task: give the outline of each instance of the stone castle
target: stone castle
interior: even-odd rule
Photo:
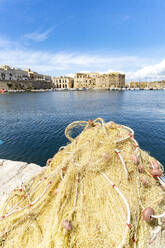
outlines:
[[[114,72],[112,73],[105,74],[93,73],[75,73],[74,78],[75,79],[68,77],[52,77],[52,81],[55,88],[106,88],[121,87],[119,88],[125,87],[125,74],[122,74],[118,72]]]

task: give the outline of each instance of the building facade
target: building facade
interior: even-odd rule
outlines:
[[[125,74],[122,74],[118,72],[115,72],[107,74],[91,73],[76,73],[74,77],[74,88],[102,88],[121,87],[125,87]]]
[[[99,75],[96,79],[96,87],[99,88],[111,88],[118,87],[120,88],[125,87],[125,74],[122,74],[118,72],[114,72],[107,74],[103,74]]]
[[[17,81],[22,80],[28,80],[28,73],[25,71],[18,68],[14,68],[6,65],[1,65],[0,68],[0,80],[19,80]]]
[[[19,81],[30,80],[35,81],[33,80],[39,81],[43,81],[41,80],[47,81],[51,81],[51,76],[50,76],[39,74],[36,72],[34,72],[29,69],[25,69],[23,70],[19,68],[16,68],[5,65],[1,65],[0,68],[0,80],[7,81],[5,80],[11,81],[9,80]]]
[[[99,75],[99,73],[76,73],[74,76],[74,88],[94,88],[96,85],[96,79]]]
[[[26,71],[28,74],[29,79],[31,80],[40,81],[44,80],[47,81],[51,81],[51,76],[40,74],[36,72],[30,71],[32,70],[28,68],[28,69],[23,70]]]
[[[73,88],[73,78],[64,76],[59,76],[61,77],[52,77],[52,81],[54,88],[60,88],[62,89]]]

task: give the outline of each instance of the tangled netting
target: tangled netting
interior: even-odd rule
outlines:
[[[112,122],[105,123],[100,117],[94,121],[81,121],[71,123],[65,130],[65,135],[72,142],[65,147],[61,147],[59,151],[53,158],[49,160],[45,169],[41,174],[35,177],[21,187],[14,190],[0,209],[0,247],[11,248],[92,248],[124,248],[134,247],[145,248],[152,240],[150,233],[153,228],[158,225],[158,218],[163,218],[165,214],[165,199],[164,195],[165,183],[162,178],[163,172],[163,166],[151,156],[140,149],[137,142],[134,138],[134,134],[133,130],[125,126],[119,125]],[[78,126],[83,126],[83,131],[74,139],[70,136],[72,130]]]

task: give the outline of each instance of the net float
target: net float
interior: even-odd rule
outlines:
[[[62,170],[64,172],[68,171],[67,170],[67,167],[63,167]]]
[[[52,163],[53,158],[49,158],[46,163],[46,165],[50,165],[51,161]]]
[[[155,162],[154,160],[152,164],[154,168],[155,169],[160,169],[160,167],[159,163],[155,160]]]
[[[67,220],[64,220],[62,224],[62,227],[67,230],[70,231],[73,229],[73,225],[72,225],[71,221]]]
[[[144,172],[144,168],[142,164],[140,164],[139,163],[138,168],[139,173],[143,173]]]
[[[161,169],[152,169],[151,171],[150,169],[150,174],[154,177],[160,177],[162,174],[163,173]]]
[[[103,159],[107,160],[105,161],[110,161],[111,159],[111,155],[107,153],[103,153]]]
[[[60,190],[56,189],[54,191],[54,195],[57,195],[59,191]]]
[[[145,187],[148,187],[149,183],[150,182],[146,179],[148,178],[142,177],[144,178],[141,178],[142,185]]]
[[[139,161],[136,155],[134,153],[133,155],[132,153],[131,158],[134,164],[138,165],[139,163]]]
[[[146,207],[148,208],[144,209],[143,213],[142,211],[143,217],[143,219],[147,222],[151,222],[152,220],[152,215],[154,215],[154,210],[150,207]]]
[[[92,120],[88,120],[88,122],[89,126],[94,127],[95,125]]]

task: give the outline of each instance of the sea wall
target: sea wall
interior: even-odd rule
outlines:
[[[10,80],[11,81],[5,80],[0,80],[0,89],[11,90],[30,90],[37,89],[35,90],[42,89],[49,89],[53,88],[53,85],[51,81],[39,80],[41,81],[29,80],[18,81]]]

